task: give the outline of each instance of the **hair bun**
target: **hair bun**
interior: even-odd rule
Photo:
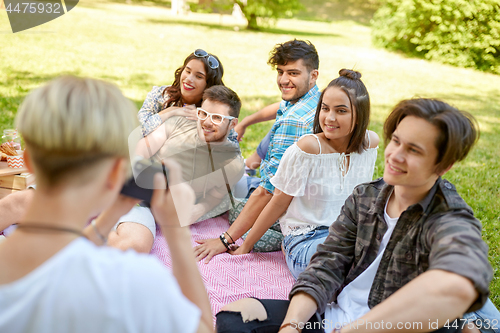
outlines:
[[[339,75],[342,76],[346,77],[353,80],[359,80],[361,77],[362,76],[360,72],[354,70],[346,69],[342,69],[339,71]]]

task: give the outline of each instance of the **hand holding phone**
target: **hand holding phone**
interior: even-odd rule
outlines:
[[[164,189],[168,188],[168,170],[164,165],[157,162],[153,162],[148,159],[142,159],[132,165],[133,173],[132,177],[127,181],[125,183],[121,191],[122,194],[141,200],[149,204],[151,200],[155,186],[154,179],[154,174],[160,173],[164,175],[166,180]]]

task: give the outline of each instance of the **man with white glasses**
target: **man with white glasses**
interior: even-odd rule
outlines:
[[[183,173],[183,178],[193,189],[196,195],[196,202],[191,219],[191,223],[219,215],[230,208],[232,198],[231,189],[243,175],[244,167],[239,145],[227,139],[229,131],[236,126],[241,106],[241,102],[237,94],[229,88],[218,85],[205,90],[202,105],[197,111],[198,121],[193,121],[181,116],[170,117],[160,126],[138,142],[136,150],[144,158],[164,159],[168,158],[173,159],[181,165]],[[109,234],[108,244],[121,249],[132,248],[139,252],[149,253],[152,247],[156,233],[155,221],[148,207],[141,204],[119,219],[114,231]]]

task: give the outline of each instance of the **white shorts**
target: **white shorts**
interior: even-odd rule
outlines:
[[[138,223],[148,228],[151,232],[154,239],[156,235],[156,227],[155,220],[149,208],[145,207],[138,206],[134,206],[128,213],[122,216],[114,227],[115,231],[119,224],[126,222]]]

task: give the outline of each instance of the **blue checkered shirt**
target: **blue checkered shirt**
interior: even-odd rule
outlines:
[[[265,159],[261,163],[260,168],[261,180],[260,185],[272,194],[274,191],[274,187],[270,182],[270,178],[274,176],[277,170],[280,160],[286,149],[298,140],[302,136],[306,134],[312,133],[315,112],[321,93],[316,85],[303,96],[294,104],[287,101],[282,101],[277,112],[276,120],[271,130],[270,142]]]

